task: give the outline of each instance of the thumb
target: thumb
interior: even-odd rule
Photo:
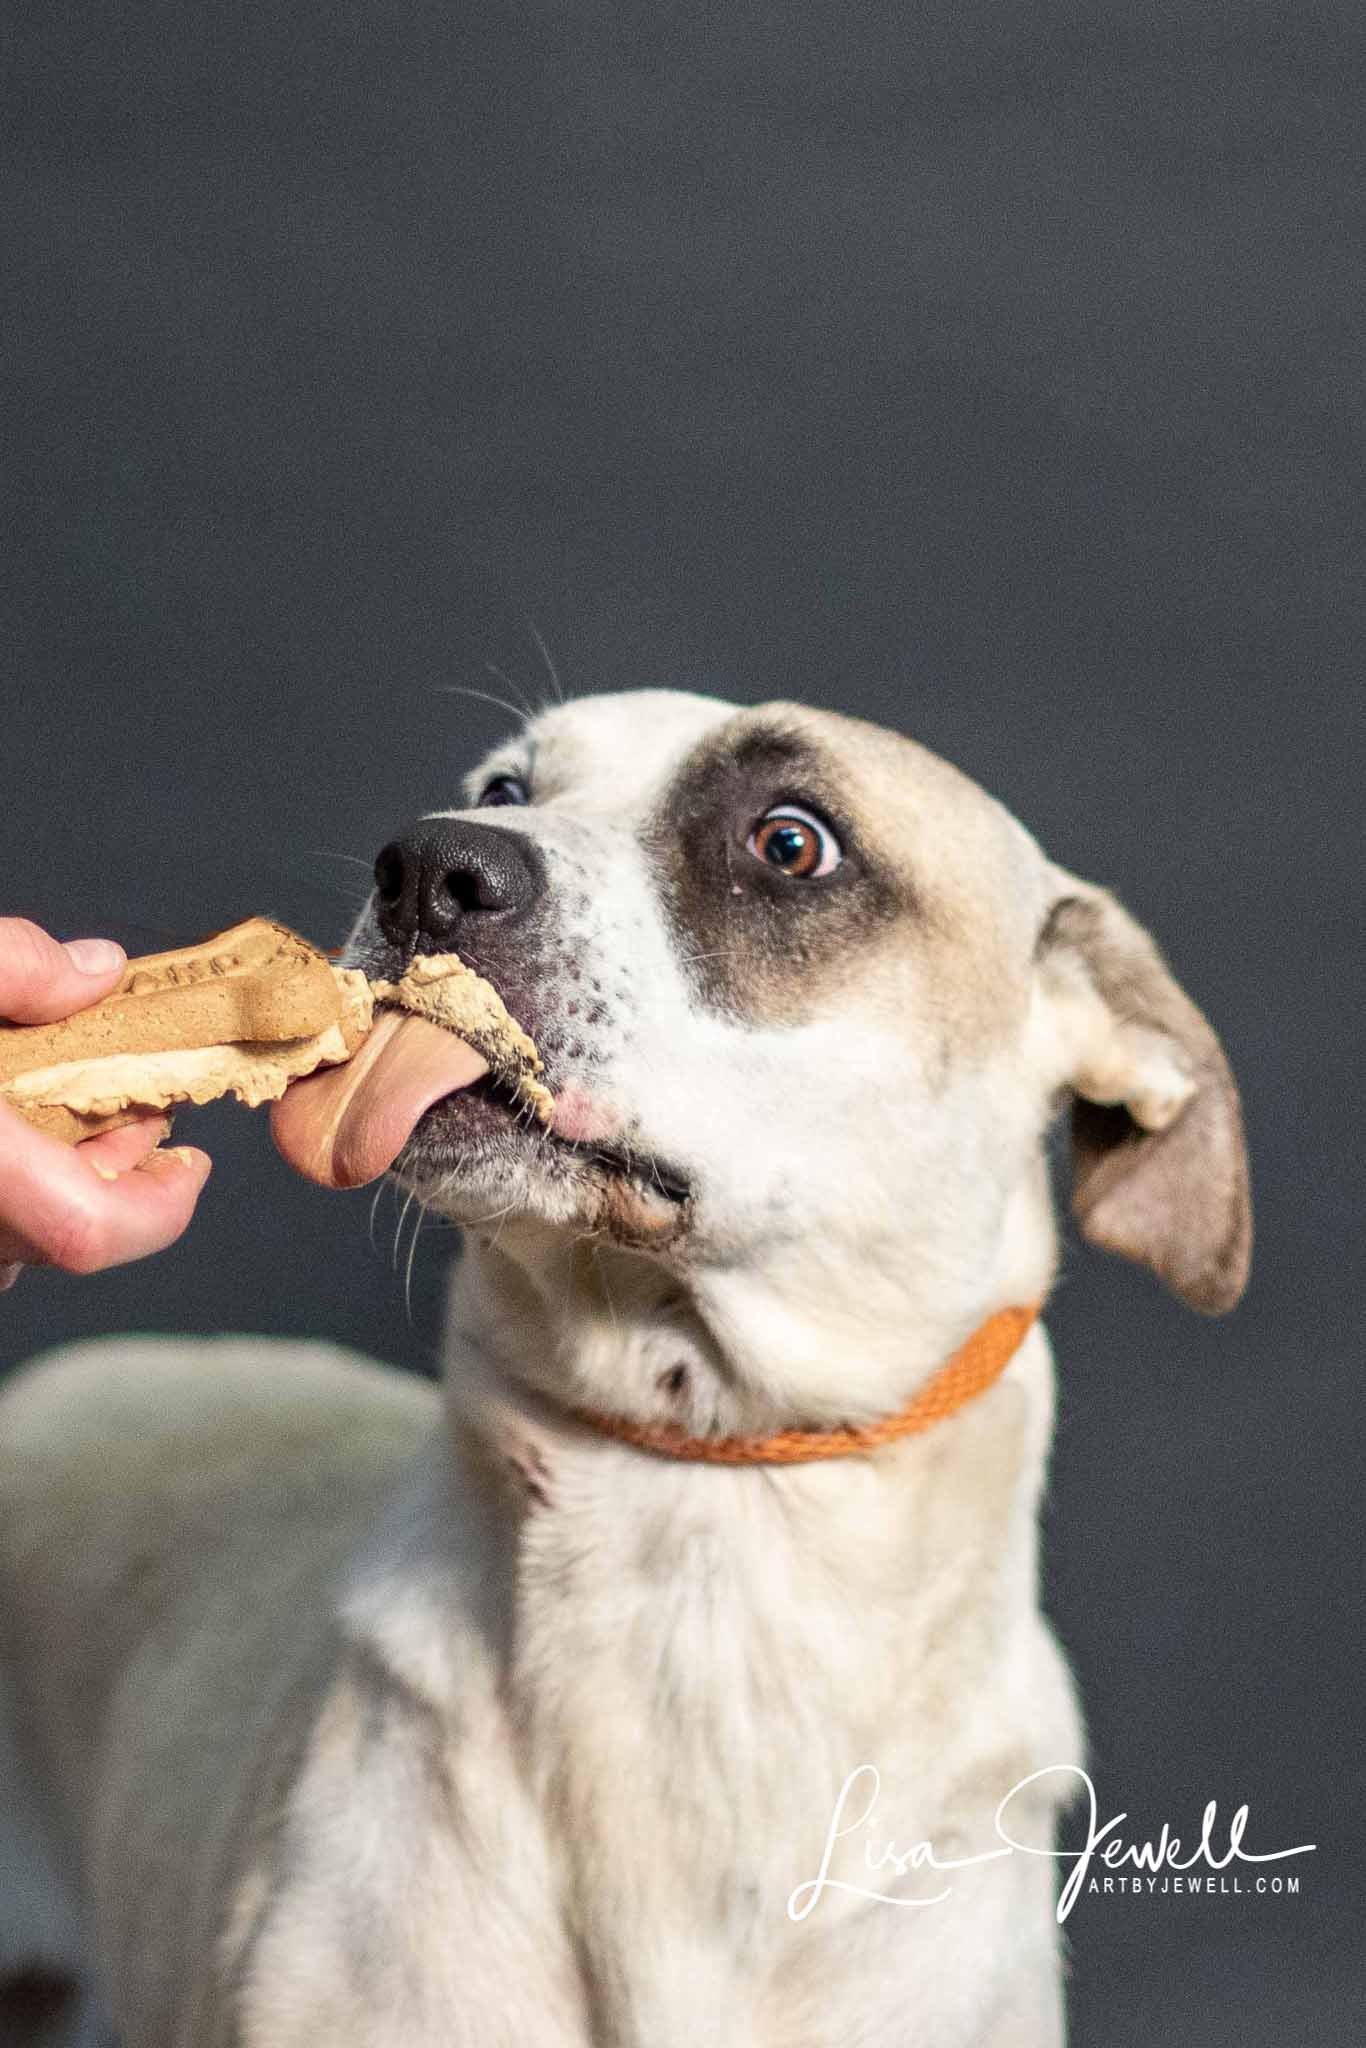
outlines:
[[[62,945],[29,920],[0,918],[0,1017],[21,1024],[51,1023],[83,1008],[111,993],[127,965],[123,949],[110,940],[81,939]]]

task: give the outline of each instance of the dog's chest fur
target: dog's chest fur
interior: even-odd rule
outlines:
[[[457,1510],[447,1471],[435,1464],[351,1586],[345,1614],[351,1649],[295,1800],[303,1841],[354,1772],[379,1781],[366,1801],[368,1837],[345,1857],[359,1876],[369,1858],[375,1893],[354,1897],[351,1917],[420,1968],[396,1967],[385,2000],[423,1999],[403,2022],[418,2042],[443,2002],[483,2012],[471,1975],[505,1988],[511,2040],[617,2048],[780,2042],[784,2048],[858,2038],[893,2040],[927,1941],[949,1950],[982,1921],[972,1881],[951,1902],[910,1914],[831,1890],[801,1925],[786,1910],[795,1888],[817,1875],[840,1786],[860,1764],[876,1764],[884,1786],[878,1843],[932,1840],[942,1858],[991,1847],[994,1802],[1031,1770],[1078,1754],[1069,1696],[1056,1654],[1034,1611],[1032,1523],[1048,1409],[1048,1362],[1042,1343],[975,1413],[886,1457],[794,1472],[683,1467],[630,1451],[514,1433],[467,1462]],[[831,1873],[885,1888],[849,1843]],[[899,1891],[938,1888],[925,1874],[895,1882]],[[951,2041],[956,1991],[938,2017]]]

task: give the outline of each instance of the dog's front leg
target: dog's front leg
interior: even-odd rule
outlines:
[[[1011,1874],[1018,1893],[1011,1917],[1017,1929],[1036,1929],[1036,1937],[1026,1943],[1009,1977],[1003,1995],[974,2048],[1064,2048],[1066,2029],[1062,1989],[1063,1971],[1063,1943],[1054,1912],[1055,1878],[1050,1863],[1028,1859],[1023,1868],[1016,1866]]]
[[[1059,1970],[1051,1965],[1039,1965],[1020,1975],[1014,2000],[1009,2008],[1001,2012],[981,2037],[980,2048],[1064,2048],[1065,2032]]]
[[[204,1987],[177,2038],[177,2048],[588,2048],[593,2044],[579,1970],[555,1908],[557,1891],[540,1823],[512,1761],[500,1718],[474,1698],[457,1728],[364,1647],[345,1653],[315,1721],[282,1809],[261,1816],[260,1850],[240,1864],[218,1917],[222,1931]]]
[[[403,1884],[394,1858],[384,1873],[396,1886],[387,1898],[344,1886],[326,1902],[313,1882],[284,1889],[260,1934],[240,1983],[214,1985],[179,2038],[178,2048],[593,2048],[579,1986],[551,1938],[537,1954],[533,1931],[517,1923],[505,1900],[493,1906],[439,1885],[424,1900],[421,1884]]]

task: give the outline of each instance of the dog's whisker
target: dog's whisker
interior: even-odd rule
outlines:
[[[721,946],[707,951],[692,953],[680,950],[680,957],[687,965],[698,965],[710,960],[735,957],[736,948]]]
[[[426,1216],[426,1208],[419,1202],[416,1222],[408,1254],[405,1275],[405,1310],[408,1323],[412,1325],[411,1291],[414,1260],[421,1229]]]
[[[595,1244],[591,1254],[604,1299],[607,1306],[615,1334],[620,1328],[615,1302]]]
[[[486,661],[485,666],[486,671],[502,682],[513,692],[523,705],[525,719],[529,720],[536,715],[536,708],[531,704],[529,693],[512,677],[503,669],[491,661]]]
[[[560,677],[547,645],[535,622],[528,616],[526,623],[543,661],[551,682],[556,703],[562,706],[566,700]]]
[[[320,874],[309,865],[310,859],[351,860],[350,856],[322,853],[276,863],[272,870],[277,879],[293,888],[306,888],[310,893],[345,903],[349,922],[353,922],[369,900],[370,887],[359,893],[353,885],[347,886],[341,877]],[[370,863],[358,860],[359,867],[369,869]],[[158,931],[156,935],[159,939],[163,935]]]
[[[369,900],[369,892],[360,896],[352,889],[348,889],[335,882],[328,882],[317,877],[297,875],[289,876],[290,884],[307,889],[310,893],[327,899],[331,903],[339,903],[345,906],[345,921],[348,926],[352,925]]]
[[[521,726],[525,726],[535,714],[533,710],[525,705],[520,706],[497,694],[470,686],[456,685],[437,685],[436,694],[455,694],[487,703],[507,713]]]
[[[409,1190],[399,1216],[395,1231],[393,1251],[391,1262],[391,1270],[396,1273],[401,1234],[408,1213],[415,1196],[414,1191]]]
[[[370,1207],[368,1233],[371,1250],[377,1252],[378,1248],[375,1239],[375,1227],[377,1210],[380,1199],[388,1182],[386,1177],[381,1177],[377,1183]]]

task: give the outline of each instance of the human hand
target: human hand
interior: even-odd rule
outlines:
[[[160,1111],[71,1147],[35,1129],[6,1104],[0,1102],[0,1291],[13,1285],[23,1265],[50,1265],[82,1275],[146,1256],[171,1244],[185,1230],[212,1164],[204,1152],[184,1147],[157,1149],[171,1126]],[[0,918],[0,1018],[22,1024],[55,1022],[105,997],[116,985],[126,963],[123,950],[108,940],[77,940],[63,946],[27,919]]]

